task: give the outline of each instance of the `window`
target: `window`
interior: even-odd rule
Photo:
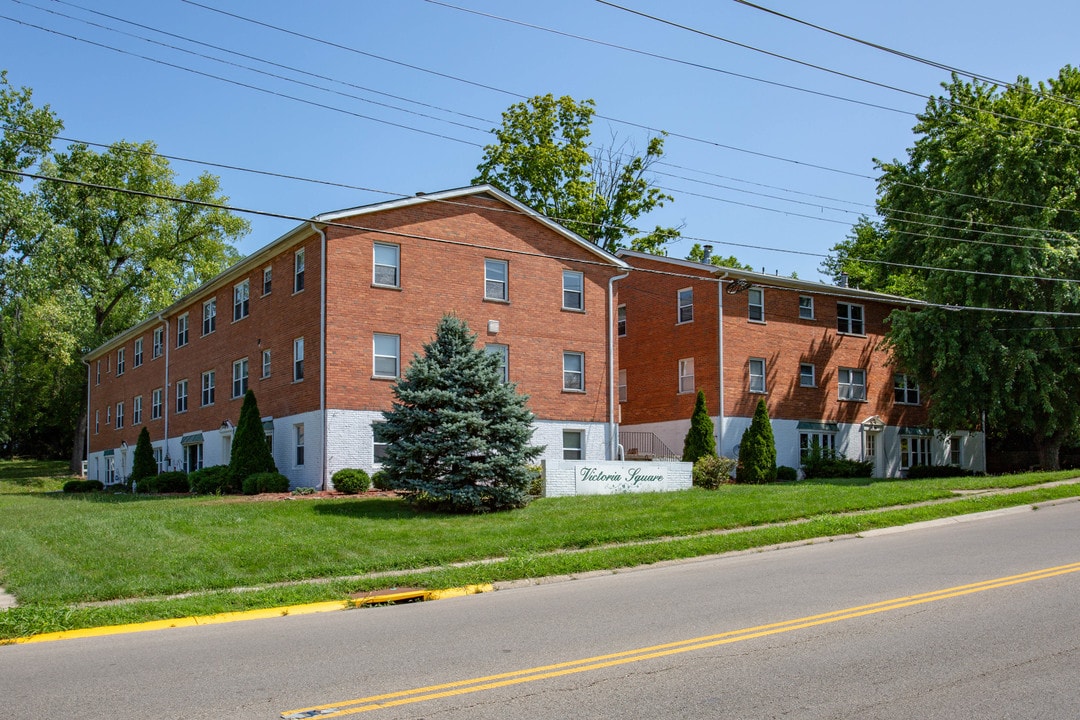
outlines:
[[[865,370],[845,368],[840,368],[838,372],[839,396],[839,400],[866,401],[866,375]]]
[[[294,382],[304,380],[304,338],[298,338],[294,340],[294,361],[293,365],[294,371]]]
[[[100,427],[100,411],[95,409],[95,414],[94,433],[99,435]]]
[[[917,465],[930,465],[930,438],[923,436],[901,436],[900,441],[901,469],[906,470]]]
[[[203,336],[213,333],[216,328],[216,297],[207,301],[203,305],[202,334]]]
[[[263,296],[270,295],[272,288],[272,266],[269,266],[263,269],[262,294]]]
[[[808,363],[800,363],[800,387],[816,387],[815,365]]]
[[[374,353],[373,376],[383,378],[397,378],[399,373],[400,336],[375,333],[374,338]]]
[[[694,358],[687,358],[678,360],[679,389],[679,393],[691,393],[695,391],[694,368]]]
[[[305,286],[305,250],[302,248],[296,251],[294,258],[294,292],[299,292],[303,290]]]
[[[112,414],[111,416],[112,409],[111,405],[106,407],[106,427],[111,426],[112,422]]]
[[[182,413],[187,411],[188,388],[188,380],[182,380],[177,382],[176,389],[176,407],[175,411],[177,414]]]
[[[387,453],[388,444],[382,435],[383,423],[377,422],[372,424],[373,440],[373,459],[376,464],[381,464]]]
[[[759,288],[750,288],[747,293],[748,301],[748,320],[755,322],[764,322],[764,305],[763,290]]]
[[[838,303],[837,308],[837,332],[847,334],[864,335],[864,319],[863,306],[845,303]]]
[[[400,246],[391,244],[374,243],[373,250],[373,284],[388,287],[399,287],[400,257]]]
[[[101,363],[99,359],[96,364],[96,384],[100,386],[101,378]]]
[[[153,450],[153,456],[159,474],[167,471],[166,461],[162,447],[155,447]]]
[[[142,406],[142,395],[138,396],[135,396],[133,400],[132,425],[135,426],[142,424],[142,415],[143,411]]]
[[[686,288],[678,291],[677,296],[678,309],[677,320],[678,323],[685,323],[693,321],[693,288]]]
[[[121,348],[117,350],[117,376],[123,375],[125,371],[125,348]]]
[[[163,351],[163,346],[164,328],[155,328],[153,335],[152,359],[155,359],[162,356]]]
[[[627,400],[627,369],[620,369],[618,373],[618,401],[624,404]]]
[[[111,484],[115,482],[116,469],[115,466],[115,456],[106,457],[107,462],[106,469],[106,479],[105,484]]]
[[[274,445],[274,437],[272,425],[268,428],[264,423],[264,436],[270,453],[273,457]]]
[[[184,445],[184,458],[185,462],[184,467],[185,472],[190,473],[203,468],[203,443],[199,442],[190,444]]]
[[[160,387],[152,391],[151,410],[151,419],[154,420],[161,419],[163,414],[163,391]]]
[[[134,368],[140,367],[143,363],[143,338],[140,337],[134,341],[133,364]]]
[[[749,391],[753,393],[766,393],[766,360],[759,358],[751,358],[749,361]]]
[[[176,345],[178,348],[184,346],[188,343],[188,314],[186,313],[178,317],[177,322],[177,336]]]
[[[298,424],[294,426],[295,430],[295,465],[298,467],[302,467],[305,462],[305,449],[304,424]]]
[[[962,467],[962,438],[959,436],[951,436],[949,442],[949,464],[953,466]]]
[[[584,391],[584,354],[579,352],[563,352],[563,391]]]
[[[248,387],[248,359],[244,358],[233,362],[232,396],[234,399],[243,397],[247,391]]]
[[[876,456],[877,433],[866,433],[864,445],[864,458],[870,459]]]
[[[835,441],[836,433],[832,432],[800,432],[800,462],[804,463],[811,451],[816,446],[826,453],[831,454],[835,453]]]
[[[215,401],[215,370],[202,373],[202,386],[201,405],[206,406],[213,405]]]
[[[799,296],[799,318],[803,319],[814,320],[814,300],[812,296]]]
[[[563,270],[563,294],[562,305],[563,309],[574,310],[584,310],[583,293],[583,273],[575,271]]]
[[[617,309],[617,334],[621,337],[626,335],[626,305],[620,305]]]
[[[505,384],[509,382],[508,369],[508,346],[500,344],[486,344],[485,351],[490,354],[497,356],[499,360],[499,369],[501,381]]]
[[[485,259],[485,299],[504,301],[508,301],[508,265],[507,261]]]
[[[920,401],[918,384],[914,377],[906,374],[899,373],[894,375],[894,395],[896,403],[918,405]]]
[[[233,322],[246,318],[249,314],[249,305],[250,285],[249,280],[246,280],[234,286],[234,295]]]
[[[268,349],[262,351],[262,371],[261,378],[267,378],[271,376],[271,351]]]
[[[583,432],[579,430],[564,430],[562,434],[563,436],[563,456],[564,460],[579,460],[583,459]]]

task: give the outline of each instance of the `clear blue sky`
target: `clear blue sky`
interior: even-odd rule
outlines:
[[[206,169],[220,176],[234,206],[302,216],[469,184],[501,111],[524,96],[549,93],[595,99],[599,116],[593,127],[593,142],[610,144],[612,134],[643,149],[650,127],[670,132],[665,159],[654,178],[676,201],[637,223],[641,226],[684,224],[685,239],[668,246],[668,255],[683,258],[694,242],[711,242],[719,255],[733,254],[758,269],[817,280],[820,260],[876,198],[873,159],[902,157],[913,140],[911,128],[926,99],[798,65],[588,0],[529,2],[447,0],[454,5],[640,51],[617,49],[420,0],[328,0],[303,3],[247,0],[197,0],[209,6],[341,46],[336,47],[228,16],[181,0],[0,0],[0,62],[13,85],[33,87],[36,104],[49,104],[65,123],[68,137],[95,142],[152,140],[167,154],[364,188],[354,189],[173,162],[181,181]],[[1075,30],[1080,26],[1080,3],[1034,0],[1020,4],[989,0],[910,0],[902,2],[759,0],[760,5],[870,41],[1002,80],[1052,78],[1064,64],[1080,64]],[[938,92],[948,73],[852,43],[727,0],[612,0],[621,5],[750,46],[926,96]],[[245,255],[276,238],[296,223],[251,217],[253,232],[239,244]],[[147,42],[135,35],[320,86],[310,87]],[[898,110],[882,109],[738,77],[734,73]],[[193,40],[252,56],[254,60],[193,44]]]

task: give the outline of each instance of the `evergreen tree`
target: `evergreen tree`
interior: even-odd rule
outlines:
[[[129,477],[134,489],[138,483],[146,479],[157,475],[157,464],[154,457],[148,429],[145,425],[138,436],[133,459],[132,471]]]
[[[526,407],[527,397],[518,393],[515,385],[503,383],[499,357],[475,347],[476,335],[470,332],[464,320],[445,315],[439,322],[434,339],[424,346],[424,356],[417,355],[392,390],[396,399],[378,430],[380,439],[389,444],[382,465],[390,486],[405,493],[410,502],[425,507],[454,512],[482,512],[522,507],[528,502],[532,475],[528,466],[543,450],[530,444],[533,415]]]
[[[765,401],[760,399],[750,426],[743,436],[740,445],[739,463],[736,474],[736,480],[740,483],[762,483],[776,480],[777,473],[775,440]]]
[[[717,455],[714,433],[714,425],[707,410],[705,394],[702,390],[698,390],[694,409],[691,418],[690,428],[685,438],[682,458],[683,462],[695,462],[703,456]]]
[[[249,389],[245,394],[233,440],[231,458],[229,463],[230,489],[235,492],[239,492],[245,478],[254,473],[278,472],[266,440],[254,391]]]

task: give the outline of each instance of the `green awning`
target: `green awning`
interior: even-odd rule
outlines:
[[[200,433],[195,433],[183,436],[181,440],[181,445],[187,445],[198,444],[203,443],[203,435],[200,431]]]
[[[274,423],[273,418],[269,420],[263,420],[262,425],[264,432],[268,434],[273,432],[274,427]]]
[[[107,457],[112,456],[114,456],[115,452],[114,449],[108,449],[104,451],[103,456]]]
[[[933,430],[928,428],[910,427],[900,427],[900,435],[915,436],[929,436],[933,435]]]
[[[797,425],[797,430],[807,430],[827,432],[838,432],[839,428],[837,423],[803,421],[799,421]]]

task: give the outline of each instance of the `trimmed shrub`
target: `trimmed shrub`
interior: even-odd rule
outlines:
[[[62,489],[64,493],[86,493],[104,490],[104,484],[97,480],[71,480],[65,482]]]
[[[694,409],[690,421],[690,428],[684,440],[682,462],[696,462],[700,458],[708,456],[716,456],[716,446],[714,432],[714,425],[707,411],[705,393],[698,389]]]
[[[367,491],[371,485],[371,481],[366,471],[362,469],[356,469],[344,468],[335,472],[332,477],[332,482],[335,490],[342,493],[352,495]]]
[[[167,471],[148,478],[139,483],[139,489],[144,492],[153,493],[190,493],[190,486],[187,473],[180,471]]]
[[[136,490],[141,489],[137,487],[149,478],[158,475],[157,464],[154,459],[152,446],[148,429],[144,426],[138,436],[133,458],[132,471],[128,479]]]
[[[249,389],[245,394],[232,443],[231,457],[228,467],[231,478],[231,486],[237,491],[241,488],[245,478],[252,474],[278,471],[267,443],[257,402],[254,392]]]
[[[543,473],[542,466],[536,465],[530,465],[529,469],[533,476],[529,486],[529,493],[531,496],[538,497],[542,495],[543,491]]]
[[[761,399],[758,403],[750,426],[744,434],[740,443],[739,461],[736,479],[738,483],[763,483],[777,480],[776,450],[774,436],[765,401]]]
[[[252,495],[264,493],[284,493],[289,491],[289,482],[288,478],[281,474],[276,472],[266,472],[262,473],[254,473],[245,478],[242,484],[242,490],[244,495]]]
[[[378,490],[392,490],[389,480],[389,478],[385,471],[381,470],[374,473],[371,477],[372,486]]]
[[[832,479],[855,478],[870,478],[873,470],[873,461],[858,461],[849,459],[840,455],[830,448],[822,448],[815,439],[811,445],[803,464],[803,470],[806,479],[824,478]]]
[[[790,482],[797,481],[798,477],[798,473],[797,469],[789,466],[777,466],[777,475],[776,479],[779,481]]]
[[[915,465],[907,470],[906,477],[910,479],[942,478],[955,477],[965,477],[973,475],[973,471],[967,470],[954,465]]]
[[[234,494],[239,491],[239,487],[233,484],[229,466],[220,465],[203,468],[189,474],[188,479],[191,492],[197,494]]]
[[[693,486],[712,490],[733,482],[731,475],[736,469],[737,461],[733,459],[714,455],[707,455],[698,459],[693,466],[692,475]]]

